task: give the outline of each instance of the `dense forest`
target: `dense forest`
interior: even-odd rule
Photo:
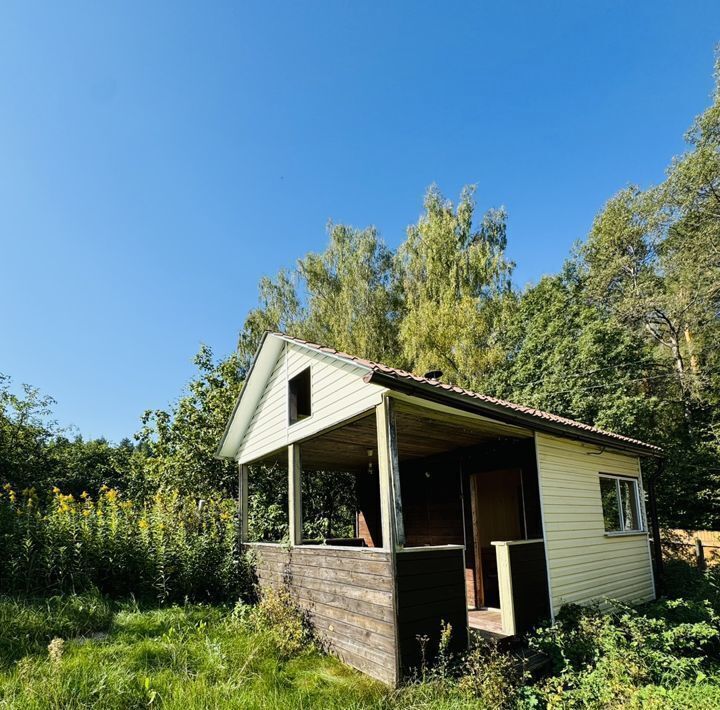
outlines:
[[[263,330],[278,330],[412,371],[443,369],[444,379],[485,393],[545,409],[661,445],[668,457],[657,484],[660,517],[665,524],[693,528],[720,527],[720,61],[712,103],[694,122],[686,135],[687,151],[671,160],[664,182],[649,189],[627,186],[609,200],[558,273],[520,290],[513,283],[514,264],[506,257],[508,215],[500,208],[478,215],[471,186],[453,204],[434,185],[426,192],[422,214],[396,250],[389,248],[375,229],[329,224],[327,249],[301,257],[292,268],[261,280],[258,306],[249,313],[240,331],[237,352],[218,360],[206,346],[196,355],[197,374],[168,410],[146,411],[139,432],[118,444],[69,436],[52,421],[52,400],[28,385],[18,392],[7,377],[0,378],[0,482],[47,492],[53,485],[75,494],[109,485],[140,499],[162,488],[198,495],[232,495],[237,481],[234,465],[215,459],[214,452]]]

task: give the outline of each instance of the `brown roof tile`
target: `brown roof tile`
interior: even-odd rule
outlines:
[[[440,390],[454,393],[531,417],[566,426],[571,428],[611,439],[644,448],[657,454],[662,452],[661,448],[636,439],[595,427],[588,424],[533,408],[475,392],[458,386],[436,380],[431,380],[413,373],[362,358],[282,333],[277,332],[273,334],[286,340],[356,363],[373,371],[401,380],[410,380],[416,383],[433,387]]]

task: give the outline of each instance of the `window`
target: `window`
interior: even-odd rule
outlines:
[[[311,415],[311,387],[310,368],[307,368],[289,380],[288,385],[289,411],[289,423],[292,424]]]
[[[633,479],[601,474],[600,479],[600,486],[605,532],[624,532],[639,531],[643,529],[640,513],[638,481]]]

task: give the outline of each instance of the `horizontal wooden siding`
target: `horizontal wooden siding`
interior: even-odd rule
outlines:
[[[255,460],[284,446],[311,436],[370,409],[379,403],[385,388],[362,381],[366,370],[348,362],[292,344],[287,343],[281,352],[241,444],[238,459],[243,463]],[[311,367],[311,415],[291,425],[288,421],[288,381],[307,367]]]
[[[437,549],[430,548],[426,550],[398,551],[396,559],[397,570],[396,574],[398,629],[401,668],[403,675],[420,666],[422,659],[420,637],[427,637],[426,655],[429,661],[436,654],[442,623],[452,625],[452,650],[457,651],[467,647],[467,606],[464,575],[464,552],[463,548]]]
[[[299,605],[306,610],[318,635],[329,651],[351,666],[389,684],[397,683],[397,669],[393,599],[394,587],[391,554],[386,552],[367,549],[357,550],[302,546],[287,548],[281,545],[251,544],[257,559],[256,568],[260,587],[278,587],[287,584]]]

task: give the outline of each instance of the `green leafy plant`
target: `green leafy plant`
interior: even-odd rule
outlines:
[[[234,599],[252,593],[251,565],[238,546],[235,505],[231,500],[212,497],[203,500],[201,504],[194,498],[173,492],[159,492],[142,504],[124,499],[116,489],[103,487],[95,500],[87,492],[76,498],[55,488],[49,503],[43,505],[33,489],[18,493],[7,485],[0,495],[0,592],[34,594],[83,591],[92,588],[116,597],[132,594],[142,598],[154,598],[162,603],[186,599],[214,601]]]
[[[269,633],[281,657],[288,658],[314,647],[315,642],[313,632],[307,616],[298,605],[293,594],[287,586],[282,586],[278,588],[266,588],[263,592],[257,605],[253,607],[245,619],[250,628],[257,633]]]

